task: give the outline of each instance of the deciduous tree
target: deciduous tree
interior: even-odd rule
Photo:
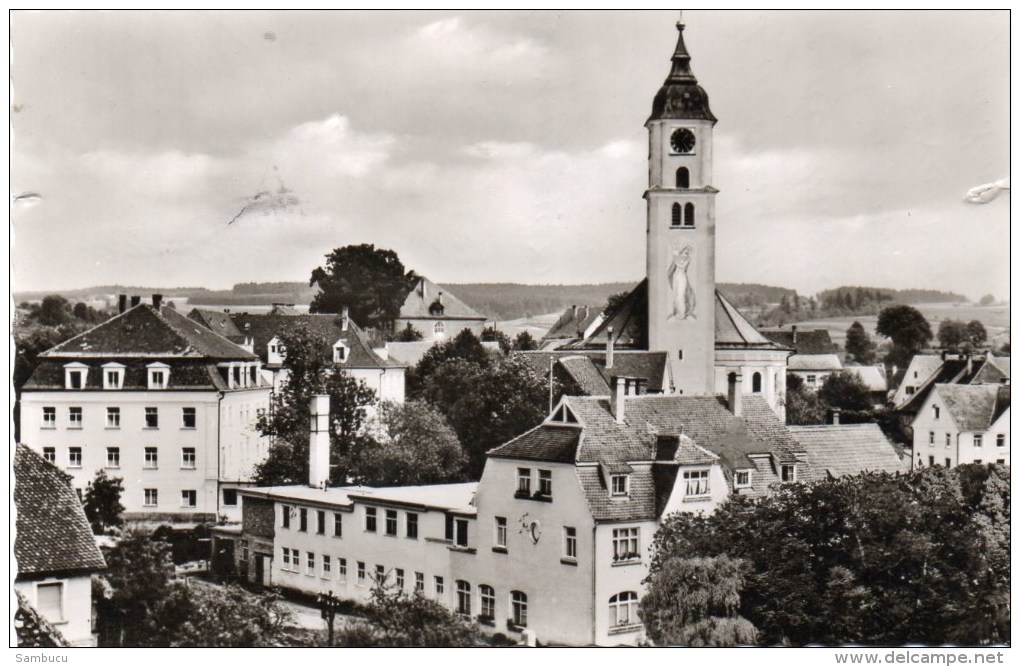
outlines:
[[[335,248],[326,258],[326,267],[319,267],[312,271],[309,285],[317,285],[321,290],[313,299],[310,309],[311,313],[339,313],[345,305],[349,307],[351,316],[360,326],[388,329],[395,318],[399,316],[400,309],[418,277],[413,271],[406,270],[395,251],[376,247],[372,243]]]
[[[929,324],[919,310],[907,305],[898,305],[884,308],[879,315],[876,331],[892,340],[893,346],[888,356],[887,362],[906,368],[913,356],[924,348],[932,339],[932,332]]]
[[[972,320],[966,325],[968,341],[972,347],[980,347],[986,344],[988,336],[986,328],[980,320]]]
[[[467,647],[479,645],[479,631],[476,625],[437,602],[421,595],[383,586],[377,586],[373,591],[371,602],[365,611],[365,620],[349,622],[337,635],[338,645],[352,647]]]
[[[360,483],[377,486],[392,486],[434,484],[462,481],[467,459],[461,444],[441,413],[425,402],[409,401],[405,403],[382,402],[365,427],[373,442],[363,450],[357,468]]]
[[[864,365],[868,365],[873,364],[876,358],[876,345],[868,333],[860,323],[856,321],[848,328],[846,337],[845,348],[846,352],[858,363]]]
[[[88,483],[83,498],[83,504],[84,510],[95,534],[103,534],[110,528],[122,525],[123,521],[121,514],[125,509],[120,501],[123,491],[122,478],[107,477],[105,470],[98,470],[93,480]]]
[[[847,370],[829,375],[823,383],[818,392],[818,398],[830,408],[837,408],[850,411],[870,411],[873,407],[870,391],[858,375]]]
[[[951,350],[956,350],[963,346],[968,339],[968,332],[967,325],[960,321],[948,319],[943,319],[939,325],[937,335],[940,347]]]

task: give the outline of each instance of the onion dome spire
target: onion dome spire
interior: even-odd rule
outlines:
[[[703,120],[718,121],[710,110],[707,92],[698,84],[690,66],[690,57],[682,35],[685,27],[681,20],[677,24],[678,42],[672,58],[672,69],[654,98],[652,113],[648,120],[675,119]]]

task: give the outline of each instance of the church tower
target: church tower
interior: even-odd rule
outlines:
[[[677,391],[686,394],[710,394],[715,392],[715,196],[718,191],[712,185],[712,152],[713,130],[716,120],[709,107],[708,96],[693,74],[683,36],[684,24],[677,22],[679,34],[670,73],[654,98],[652,113],[646,123],[649,134],[649,187],[645,194],[647,211],[648,350],[667,352],[673,381]]]

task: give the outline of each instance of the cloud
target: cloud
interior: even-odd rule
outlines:
[[[428,23],[413,31],[407,41],[407,47],[415,53],[416,57],[432,64],[440,64],[460,70],[476,68],[489,68],[514,65],[519,66],[540,66],[548,55],[548,48],[529,37],[508,34],[484,25],[470,25],[461,16],[453,16]]]

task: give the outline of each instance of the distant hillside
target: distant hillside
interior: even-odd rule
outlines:
[[[890,301],[902,304],[940,303],[968,303],[967,297],[961,294],[929,289],[908,289],[898,290],[894,289],[857,286],[841,286],[821,292],[817,295],[819,304],[824,304],[837,295],[843,299],[852,294],[855,300],[860,301],[861,294],[865,296],[867,301]]]
[[[638,282],[608,283],[592,285],[526,285],[509,283],[447,284],[441,286],[481,313],[494,320],[510,320],[563,311],[573,305],[585,305],[601,308],[612,294],[631,290]]]

